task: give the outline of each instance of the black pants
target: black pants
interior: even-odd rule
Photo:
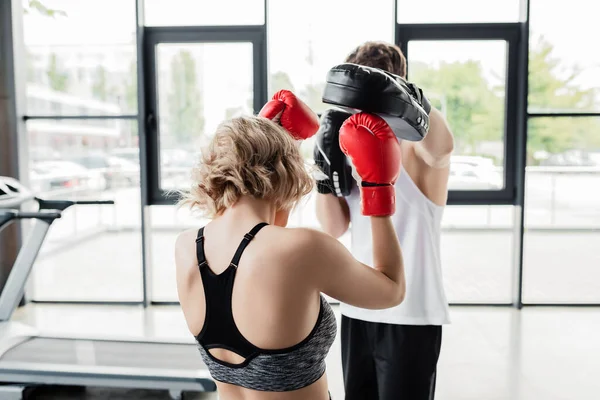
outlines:
[[[437,362],[440,354],[442,330],[441,326],[417,326],[367,322],[342,316],[341,337],[342,362],[346,400],[434,400]]]

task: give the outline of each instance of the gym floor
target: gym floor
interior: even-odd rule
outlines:
[[[501,307],[452,307],[452,324],[444,328],[436,400],[597,400],[600,396],[600,341],[597,336],[600,331],[600,312],[591,308],[566,308],[532,307],[521,310]],[[147,310],[135,307],[79,306],[65,305],[31,304],[18,310],[14,319],[32,324],[46,334],[69,334],[143,337],[165,339],[191,339],[179,310],[174,306],[153,307]],[[112,390],[89,388],[83,392],[76,388],[49,388],[36,395],[35,399],[112,399],[170,399],[168,393],[155,391]],[[328,357],[328,380],[333,399],[343,399],[344,395],[341,370],[339,341],[336,341]],[[218,395],[211,393],[186,396],[187,399],[216,400]],[[338,323],[340,319],[338,307],[334,306]]]

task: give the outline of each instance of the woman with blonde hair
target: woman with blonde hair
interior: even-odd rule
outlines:
[[[401,304],[405,294],[405,282],[401,252],[390,218],[394,211],[393,191],[388,189],[399,172],[389,165],[399,165],[399,144],[383,120],[361,113],[351,117],[340,131],[340,143],[353,163],[363,191],[363,213],[370,216],[373,236],[373,266],[368,266],[358,262],[340,242],[323,232],[305,228],[286,228],[288,213],[300,199],[312,191],[314,183],[306,168],[297,143],[315,134],[318,128],[318,120],[315,114],[288,90],[277,93],[256,117],[241,117],[223,122],[217,129],[198,166],[192,170],[193,185],[184,195],[180,203],[204,212],[211,220],[205,227],[182,232],[177,238],[175,251],[178,295],[189,330],[196,337],[201,355],[217,384],[220,399],[268,400],[273,399],[289,400],[302,399],[325,400],[329,398],[325,366],[325,358],[335,338],[337,325],[332,309],[321,293],[359,307],[379,309]]]

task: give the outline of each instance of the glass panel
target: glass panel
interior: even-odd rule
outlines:
[[[446,116],[455,138],[455,148],[451,166],[449,185],[449,190],[498,190],[504,188],[504,148],[505,86],[507,70],[507,42],[499,40],[492,41],[409,41],[408,46],[408,79],[420,86],[434,107],[438,108]]]
[[[288,89],[293,91],[306,102],[317,113],[332,107],[321,102],[327,71],[337,64],[342,63],[348,54],[356,47],[366,41],[381,40],[394,43],[394,26],[391,16],[393,12],[393,0],[370,0],[367,5],[362,0],[332,1],[308,0],[304,1],[268,1],[269,82],[269,96],[281,89]]]
[[[52,121],[32,120],[27,122],[29,146],[29,173],[30,185],[38,197],[45,199],[96,199],[115,200],[115,205],[74,206],[66,210],[60,219],[53,224],[36,263],[32,280],[34,300],[142,301],[142,284],[140,214],[140,177],[138,141],[135,121],[115,120],[90,121],[86,120],[74,120]]]
[[[525,217],[526,231],[524,241],[524,302],[600,302],[600,254],[597,250],[600,244],[600,118],[556,118],[534,118],[529,120],[526,182]]]
[[[530,0],[529,99],[529,112],[542,112],[547,113],[600,111],[600,53],[577,43],[582,43],[582,38],[600,38],[600,24],[598,24],[598,4],[594,1],[576,0],[566,3],[562,1]],[[556,27],[559,20],[561,27]]]
[[[441,250],[442,258],[442,267],[448,301],[454,303],[511,303],[512,277],[514,250],[514,206],[447,206],[442,222]]]
[[[218,1],[208,0],[144,0],[145,8],[145,25],[150,26],[212,26],[235,25],[263,25],[265,20],[264,13],[264,0],[222,0]]]
[[[202,143],[211,137],[218,124],[224,120],[239,115],[253,113],[253,50],[252,43],[234,43],[159,44],[156,49],[160,145],[160,185],[162,189],[171,189],[180,188],[187,184],[190,168],[195,161],[195,155]]]
[[[137,88],[136,39],[135,31],[136,25],[135,0],[44,0],[43,2],[25,1],[24,32],[27,74],[27,115],[112,115],[137,113]]]
[[[484,1],[478,0],[422,0],[418,1],[404,0],[398,0],[397,17],[397,22],[402,24],[415,23],[469,23],[502,22],[517,22],[520,18],[520,0],[488,0]]]

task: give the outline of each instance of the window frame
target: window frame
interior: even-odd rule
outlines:
[[[518,96],[519,44],[521,40],[522,23],[481,23],[475,24],[467,23],[451,24],[396,24],[395,42],[401,49],[409,61],[408,43],[412,41],[452,41],[501,40],[505,41],[507,45],[507,71],[505,84],[504,147],[504,188],[500,190],[449,190],[447,205],[514,205],[518,204],[517,187],[517,176],[518,172],[516,160],[517,155],[518,105],[516,100]],[[410,71],[407,64],[407,75],[410,80]]]
[[[145,136],[145,145],[141,155],[141,163],[144,170],[143,205],[170,205],[176,201],[176,197],[167,190],[162,189],[160,185],[160,134],[157,119],[159,112],[157,72],[156,63],[156,50],[158,45],[164,43],[253,43],[253,106],[256,113],[267,100],[267,64],[266,31],[265,26],[179,26],[175,27],[144,27],[143,42],[143,56],[145,96],[141,99],[144,103],[144,116],[143,120]]]

